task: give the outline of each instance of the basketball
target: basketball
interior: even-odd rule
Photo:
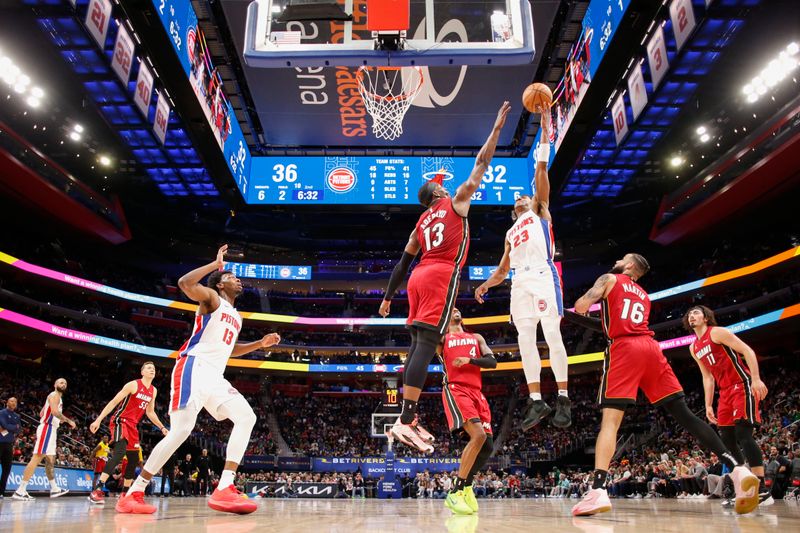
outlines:
[[[537,112],[536,109],[537,106],[545,106],[549,107],[552,103],[552,92],[548,86],[542,83],[533,83],[527,87],[523,93],[522,100],[524,107],[529,111],[533,113]]]

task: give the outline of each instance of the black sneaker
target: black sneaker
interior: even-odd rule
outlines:
[[[522,429],[526,431],[537,425],[543,419],[551,413],[552,408],[546,404],[543,400],[529,400],[529,405],[522,423]]]
[[[771,493],[770,489],[765,488],[764,490],[759,492],[759,507],[765,507],[773,505],[775,503]]]
[[[721,502],[721,506],[724,508],[733,508],[734,506],[734,500],[732,499],[725,499]]]
[[[571,402],[569,398],[565,396],[559,395],[557,398],[555,410],[551,421],[554,426],[558,428],[566,428],[571,426]]]

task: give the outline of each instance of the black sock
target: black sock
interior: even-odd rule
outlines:
[[[400,420],[402,424],[408,424],[412,423],[416,415],[418,402],[413,400],[409,400],[404,398],[402,401],[402,411],[400,416]]]
[[[455,483],[453,490],[455,492],[459,492],[457,491],[463,490],[466,485],[466,480],[459,477],[457,477]]]
[[[767,491],[767,489],[765,483],[765,479],[763,476],[759,476],[759,493],[763,493]]]
[[[604,489],[606,484],[608,473],[606,470],[596,469],[593,474],[593,480],[592,489]]]
[[[474,477],[476,473],[471,471],[468,475],[465,481],[465,486],[472,486],[474,479]]]

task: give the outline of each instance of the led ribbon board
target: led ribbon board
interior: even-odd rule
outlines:
[[[23,271],[123,299],[149,305],[195,312],[198,306],[193,304],[133,293],[39,266],[31,264],[4,253],[0,251],[0,261]],[[791,249],[750,265],[653,293],[650,296],[651,301],[655,301],[746,276],[772,267],[783,262],[790,260],[800,255],[800,246]],[[239,312],[244,319],[277,323],[309,325],[374,326],[392,327],[405,325],[405,318],[314,318],[252,312]],[[464,318],[464,324],[469,325],[502,323],[510,321],[510,315],[497,315],[495,316]],[[592,310],[598,310],[599,306],[595,305]]]
[[[173,350],[148,347],[143,345],[61,327],[6,309],[0,308],[0,319],[50,334],[62,338],[130,352],[144,356],[164,358],[177,358],[178,352]],[[347,364],[315,364],[293,363],[258,360],[245,360],[233,358],[229,360],[227,366],[232,367],[301,372],[328,373],[381,373],[402,371],[403,365],[367,364],[363,365]],[[795,316],[800,315],[800,303],[768,313],[728,326],[733,333],[739,333],[763,326]],[[605,352],[595,352],[567,357],[569,364],[579,364],[603,360]],[[694,340],[694,336],[689,335],[658,342],[663,350],[689,345]],[[497,369],[483,371],[500,371],[517,370],[522,368],[521,362],[498,363]],[[430,365],[428,372],[442,373],[442,365]],[[549,360],[543,360],[543,366],[549,366]]]

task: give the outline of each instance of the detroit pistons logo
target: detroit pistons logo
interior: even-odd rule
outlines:
[[[329,189],[336,193],[346,193],[354,189],[356,182],[356,178],[355,174],[351,169],[344,167],[338,167],[331,170],[327,175],[326,180],[326,184]]]
[[[539,312],[545,312],[547,309],[548,305],[546,300],[540,299],[539,299],[537,304]]]
[[[283,267],[282,269],[281,267],[279,274],[281,278],[287,278],[290,276],[291,272],[289,268],[285,267]]]

